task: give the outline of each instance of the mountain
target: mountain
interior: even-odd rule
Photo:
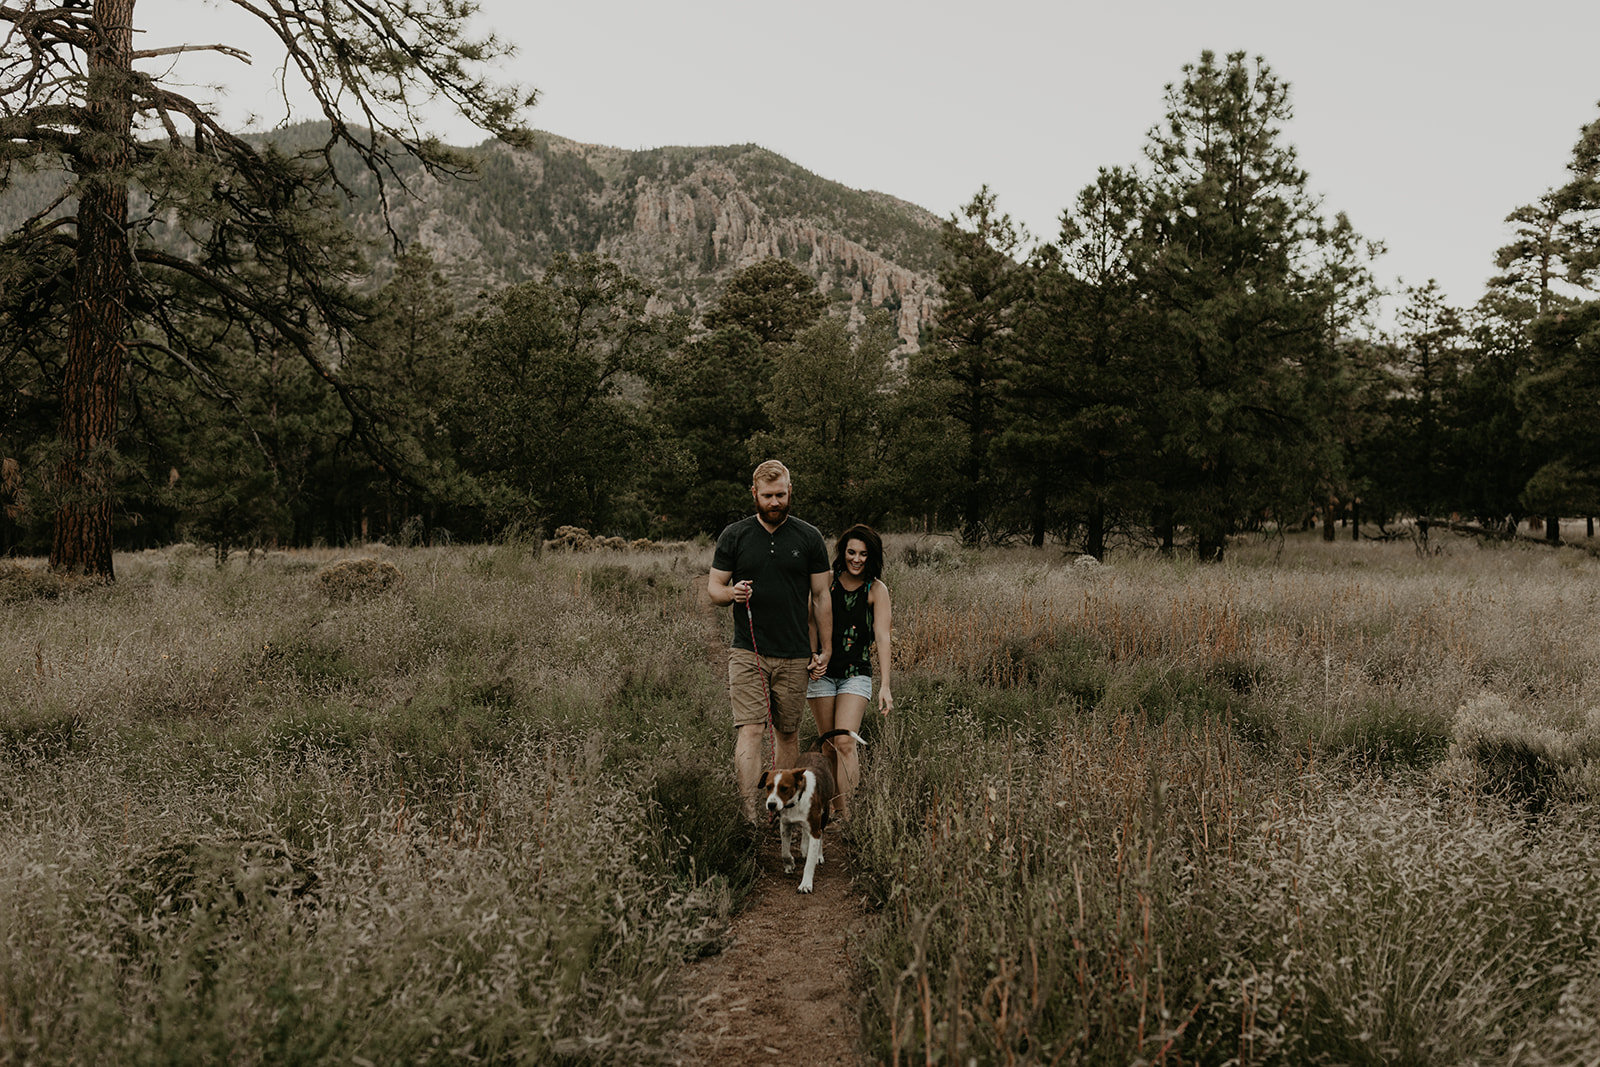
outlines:
[[[718,297],[730,273],[768,256],[785,256],[813,276],[842,313],[868,306],[894,309],[900,335],[909,348],[931,327],[938,296],[940,218],[921,208],[883,193],[857,191],[816,175],[759,146],[674,147],[629,151],[538,133],[531,148],[513,149],[493,140],[470,150],[478,159],[477,175],[462,179],[431,178],[409,159],[398,162],[396,174],[410,192],[389,187],[390,221],[401,240],[425,244],[464,304],[476,293],[536,277],[555,252],[595,252],[612,258],[656,289],[656,307],[695,313]],[[387,277],[389,258],[376,182],[344,151],[335,156],[350,180],[349,221],[373,241],[376,274]],[[58,171],[28,172],[18,168],[0,194],[0,232],[6,232],[59,195],[66,177]],[[266,134],[287,151],[310,149],[325,140],[326,125],[307,123]]]
[[[766,256],[783,256],[801,266],[840,307],[881,306],[896,310],[901,338],[912,345],[931,324],[937,300],[940,219],[932,213],[886,194],[854,190],[820,177],[759,146],[675,147],[633,151],[578,142],[540,132],[532,148],[518,150],[490,141],[474,150],[480,160],[478,175],[467,180],[438,180],[406,171],[414,197],[391,197],[391,217],[401,238],[426,244],[443,270],[463,292],[497,287],[534,277],[555,251],[607,255],[657,288],[658,305],[693,312],[718,295],[729,274]],[[361,230],[378,231],[376,192],[369,184],[353,206]]]

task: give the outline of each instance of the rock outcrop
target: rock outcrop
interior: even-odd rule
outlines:
[[[445,183],[422,178],[413,185],[417,197],[400,209],[402,235],[426,243],[463,295],[533,277],[555,251],[596,252],[613,258],[657,289],[654,306],[698,313],[733,272],[769,256],[785,257],[805,270],[833,300],[836,313],[855,315],[871,307],[893,310],[904,350],[913,350],[936,315],[939,220],[929,212],[883,194],[859,192],[822,179],[757,146],[661,149],[633,152],[542,135],[531,150],[484,145],[482,176],[473,183]]]

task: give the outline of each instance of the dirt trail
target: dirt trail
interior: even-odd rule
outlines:
[[[859,1064],[857,1014],[848,983],[856,965],[855,953],[868,916],[852,885],[850,856],[837,834],[825,835],[824,863],[818,868],[813,894],[798,894],[799,872],[783,874],[774,831],[760,850],[760,882],[748,907],[733,919],[729,949],[689,966],[684,990],[691,1018],[686,1032],[689,1044],[679,1063],[715,1067],[773,1064]]]
[[[793,874],[784,874],[779,854],[776,827],[762,833],[758,883],[745,907],[732,921],[728,948],[718,955],[690,964],[685,979],[685,999],[689,1014],[685,1049],[678,1062],[686,1067],[756,1067],[767,1064],[859,1064],[858,1019],[849,983],[856,968],[856,952],[870,917],[854,886],[852,857],[840,830],[830,826],[824,837],[824,861],[816,873],[812,895],[797,893],[802,863]],[[701,605],[717,622],[707,653],[715,662],[726,663],[726,640],[716,634],[725,622],[704,597],[704,578],[696,582]]]

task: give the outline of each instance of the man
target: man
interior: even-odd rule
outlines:
[[[807,705],[804,692],[811,673],[824,670],[831,655],[831,570],[824,541],[817,527],[789,515],[792,491],[789,470],[780,462],[768,459],[755,469],[751,489],[757,513],[730,525],[719,535],[708,580],[708,597],[718,606],[733,605],[733,638],[728,671],[735,730],[735,771],[748,819],[758,822],[757,785],[762,769],[762,742],[770,705],[778,767],[793,767],[798,759],[798,729]],[[808,610],[816,613],[821,651],[810,648]],[[754,641],[749,622],[754,615]]]

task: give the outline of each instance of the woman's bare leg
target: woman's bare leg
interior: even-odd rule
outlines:
[[[834,807],[836,812],[842,816],[849,815],[849,800],[860,780],[858,747],[854,737],[847,735],[833,737],[828,743],[833,754],[837,794]],[[855,694],[839,693],[830,714],[831,729],[845,729],[858,733],[866,710],[869,704],[868,699]]]
[[[807,697],[813,716],[818,738],[834,728],[835,708],[836,696]],[[834,749],[824,743],[823,750],[827,753],[837,789],[839,769]]]

